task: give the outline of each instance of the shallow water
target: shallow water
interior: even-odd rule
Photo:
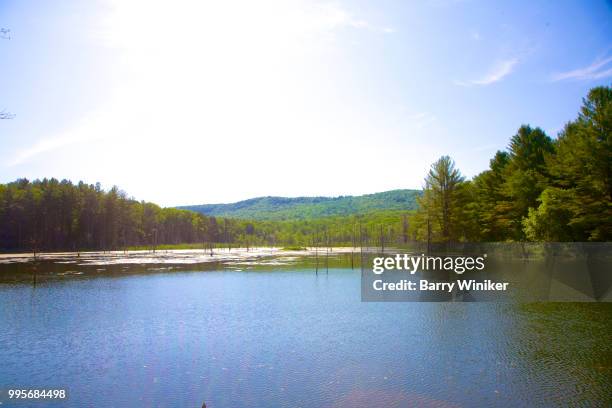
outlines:
[[[145,274],[124,265],[103,271],[85,270],[85,275],[61,275],[72,266],[42,263],[38,267],[39,274],[56,267],[53,279],[38,279],[35,285],[28,281],[11,281],[0,286],[0,388],[66,387],[70,396],[65,403],[39,403],[35,406],[121,406],[200,407],[204,401],[208,407],[240,407],[473,406],[537,406],[566,405],[607,406],[612,400],[609,384],[612,377],[611,304],[543,304],[521,305],[486,303],[365,303],[360,301],[360,271],[332,265],[328,273],[298,264],[292,266],[228,267],[211,264],[203,271],[195,264],[178,271],[164,269]]]

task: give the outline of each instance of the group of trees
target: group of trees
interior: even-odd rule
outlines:
[[[416,237],[421,240],[430,239],[443,242],[460,241],[609,241],[612,237],[612,87],[598,87],[591,90],[585,99],[577,119],[568,123],[556,139],[549,138],[541,129],[523,125],[512,138],[507,151],[498,151],[490,162],[490,168],[467,182],[447,155],[435,162],[425,180],[424,194],[419,201],[419,208],[412,219]]]
[[[356,245],[360,239],[377,246],[380,241],[408,240],[406,212],[397,210],[380,211],[362,215],[330,217],[302,220],[275,221],[271,220],[245,220],[213,217],[192,211],[173,208],[162,208],[152,203],[132,199],[116,187],[104,192],[99,184],[93,185],[80,182],[74,185],[71,181],[52,179],[32,180],[22,179],[6,184],[0,184],[0,250],[12,251],[19,250],[35,251],[64,250],[80,251],[85,250],[118,250],[136,246],[154,248],[163,245],[194,244],[198,247],[208,248],[213,245],[246,247],[258,245],[296,245],[301,246]]]
[[[254,231],[251,237],[252,242],[258,245],[311,246],[352,246],[366,245],[376,246],[394,244],[411,241],[408,228],[408,216],[409,212],[400,210],[379,210],[363,214],[280,221],[250,221]]]
[[[81,182],[76,185],[66,180],[59,181],[53,178],[33,181],[22,179],[6,184],[0,184],[0,250],[74,250],[97,249],[109,250],[122,249],[131,246],[154,246],[166,244],[223,242],[240,236],[242,229],[241,223],[225,221],[219,224],[214,217],[206,217],[199,213],[171,208],[161,208],[155,204],[128,198],[125,193],[114,187],[104,192],[99,184],[92,185]]]

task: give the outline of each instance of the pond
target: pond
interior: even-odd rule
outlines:
[[[283,262],[259,265],[189,264],[171,270],[168,265],[85,265],[50,260],[38,263],[37,270],[45,279],[5,279],[0,285],[0,388],[65,388],[69,398],[62,402],[38,402],[36,406],[103,406],[202,407],[267,407],[532,406],[571,405],[606,406],[611,402],[610,380],[612,376],[611,303],[476,303],[362,302],[360,272],[338,260],[316,272],[309,263]],[[32,266],[28,263],[1,264],[0,273],[15,277]],[[0,399],[6,407],[11,405],[4,391]]]

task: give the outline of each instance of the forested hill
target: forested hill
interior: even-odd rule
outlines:
[[[260,197],[229,204],[210,204],[183,206],[177,208],[195,211],[206,215],[231,218],[262,220],[293,220],[318,218],[330,216],[342,216],[368,213],[380,210],[413,210],[417,208],[416,198],[421,194],[420,190],[413,190],[404,189],[357,196],[321,197],[299,197],[295,198],[277,197]]]

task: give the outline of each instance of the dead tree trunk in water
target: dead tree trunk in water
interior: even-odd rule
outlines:
[[[32,240],[31,238],[31,244],[33,255],[34,260],[36,261],[37,259],[37,254],[38,250],[37,239],[33,238]]]
[[[326,273],[328,273],[329,252],[330,247],[329,236],[327,228],[325,230],[326,249]]]
[[[360,254],[360,266],[363,270],[363,232],[362,227],[360,222],[359,227],[359,236]]]
[[[316,267],[315,271],[318,276],[318,231],[319,230],[315,229],[314,242],[315,251]]]
[[[158,229],[154,228],[152,234],[152,252],[154,253],[156,252],[157,240],[157,230]]]
[[[355,234],[356,225],[354,223],[352,233],[352,239],[351,258],[351,268],[353,271],[354,267],[354,252],[356,243],[356,239]]]
[[[36,286],[37,282],[37,266],[35,263],[33,266],[33,271],[32,269],[33,274],[33,278],[32,282],[33,286]]]

